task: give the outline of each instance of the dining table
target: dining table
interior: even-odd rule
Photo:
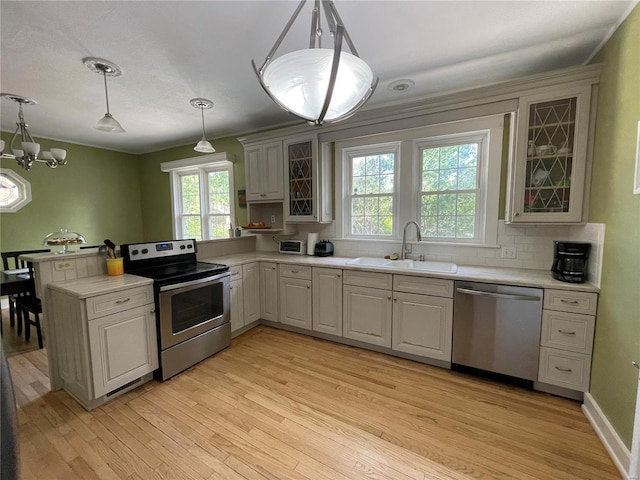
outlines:
[[[30,276],[28,272],[12,273],[6,273],[6,271],[2,271],[0,281],[0,296],[13,295],[28,292],[30,284]]]

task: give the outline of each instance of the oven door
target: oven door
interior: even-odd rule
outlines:
[[[158,300],[159,308],[160,346],[162,350],[166,349],[228,322],[230,318],[230,296],[229,279],[231,275],[227,272],[212,277],[163,286],[159,288]]]

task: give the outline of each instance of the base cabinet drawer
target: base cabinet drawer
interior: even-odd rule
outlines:
[[[592,352],[595,322],[594,316],[548,310],[544,310],[543,315],[542,323],[541,346],[555,348],[590,355]]]
[[[544,300],[544,304],[543,308],[546,310],[554,310],[591,315],[596,315],[598,293],[545,289]]]
[[[591,360],[591,356],[583,354],[550,348],[545,347],[541,347],[540,351],[539,370],[538,381],[578,391],[587,392],[589,387]]]

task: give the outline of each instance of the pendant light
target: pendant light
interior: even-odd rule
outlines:
[[[11,153],[3,153],[5,145],[4,141],[0,141],[0,154],[1,158],[15,159],[19,166],[28,171],[29,171],[36,162],[44,163],[51,168],[67,164],[66,155],[66,150],[59,148],[51,148],[50,151],[40,151],[40,144],[35,142],[29,130],[24,118],[23,110],[23,105],[36,105],[36,101],[22,96],[3,92],[0,96],[18,103],[19,107],[17,127],[9,145]],[[18,137],[21,138],[18,144]]]
[[[281,108],[301,118],[314,125],[322,125],[324,121],[338,121],[350,117],[371,97],[378,83],[378,78],[374,79],[371,69],[359,56],[333,2],[329,0],[314,0],[312,15],[309,48],[288,53],[274,60],[272,58],[298,16],[307,0],[302,0],[267,56],[263,65],[258,69],[252,59],[252,65],[264,90]],[[320,5],[322,6],[334,45],[333,49],[321,48],[322,33]],[[343,39],[352,52],[341,51]]]
[[[202,153],[214,153],[215,149],[210,142],[206,140],[205,128],[204,121],[204,109],[211,109],[213,106],[213,102],[210,100],[202,98],[194,98],[190,100],[190,104],[195,108],[201,109],[202,121],[202,138],[197,144],[194,148],[195,151]]]
[[[107,86],[107,76],[114,77],[118,77],[122,75],[122,69],[114,63],[103,59],[92,57],[83,58],[83,63],[91,70],[103,76],[104,80],[107,113],[97,122],[95,127],[96,129],[107,132],[120,133],[124,133],[125,131],[116,119],[110,114],[109,107],[109,100]]]

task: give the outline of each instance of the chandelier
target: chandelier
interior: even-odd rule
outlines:
[[[4,141],[0,141],[0,148],[1,158],[15,159],[18,164],[24,169],[29,171],[36,161],[44,163],[51,168],[55,168],[60,165],[66,165],[66,150],[59,148],[51,148],[50,151],[44,151],[40,152],[40,144],[35,142],[28,129],[28,124],[25,123],[22,107],[25,105],[34,105],[38,102],[19,95],[5,93],[1,93],[0,96],[5,97],[17,103],[19,107],[17,127],[12,138],[9,146],[11,153],[3,153],[5,145]],[[18,149],[17,139],[19,135],[21,139]]]
[[[338,121],[350,117],[371,97],[378,83],[378,77],[374,81],[372,70],[359,56],[332,0],[315,0],[312,12],[310,40],[308,49],[294,51],[272,60],[274,55],[295,21],[307,0],[302,0],[267,56],[263,65],[258,69],[252,59],[252,66],[263,88],[273,101],[283,109],[314,125],[322,125],[324,121]],[[321,24],[320,3],[322,6],[334,45],[333,49],[322,48],[321,42],[323,33]],[[352,52],[341,51],[343,39]]]
[[[204,118],[204,109],[211,109],[213,106],[213,102],[210,100],[202,98],[194,98],[190,100],[190,104],[195,108],[201,109],[202,119],[202,138],[197,144],[194,148],[195,151],[202,153],[214,153],[215,149],[210,142],[206,140]]]

